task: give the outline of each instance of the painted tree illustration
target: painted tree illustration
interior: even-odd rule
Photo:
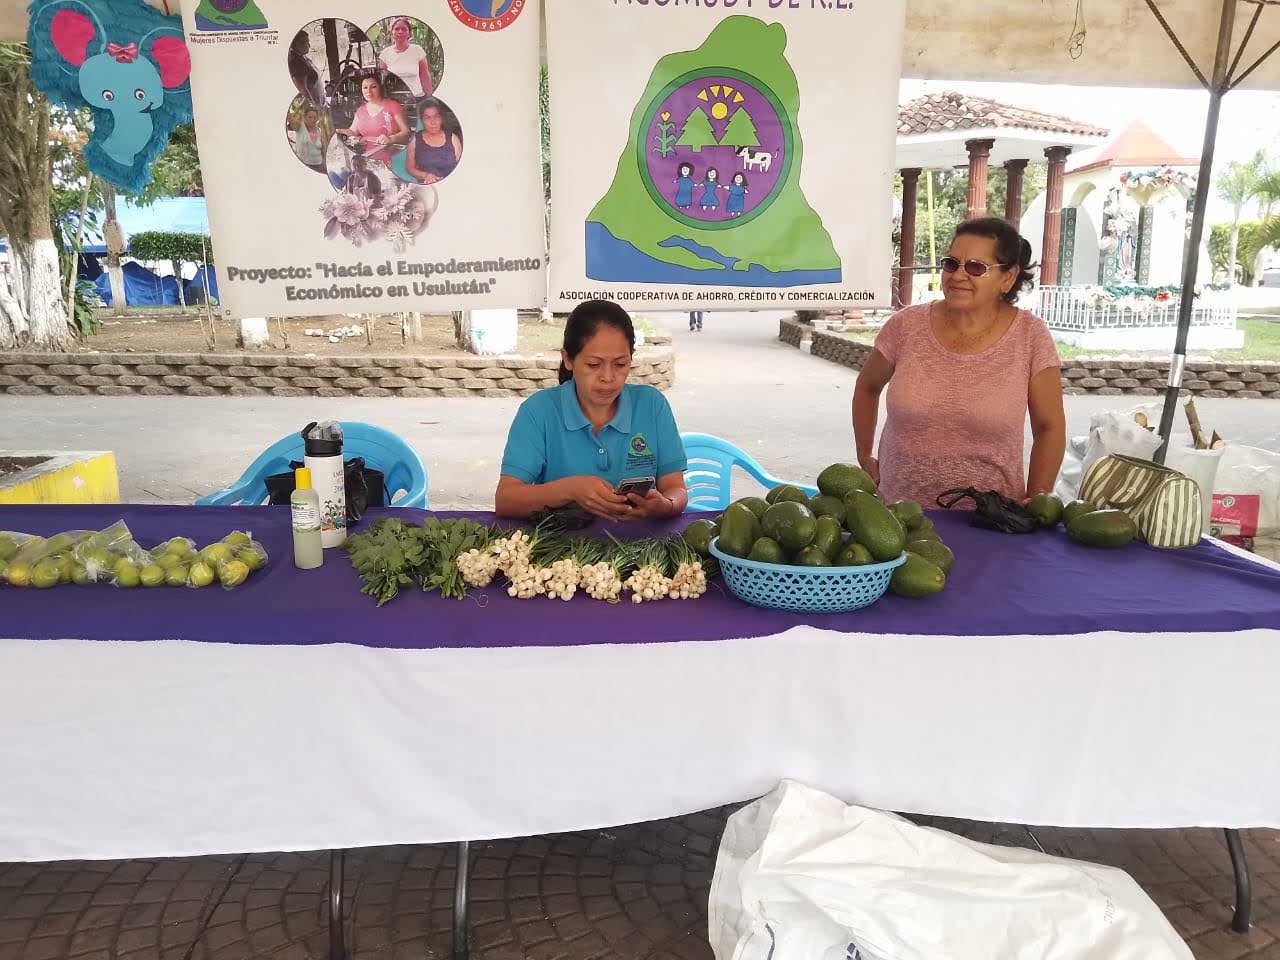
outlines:
[[[739,107],[731,116],[726,126],[724,133],[719,142],[720,145],[731,146],[737,149],[744,147],[759,147],[760,143],[755,125],[751,117],[744,108]]]
[[[706,147],[718,145],[710,119],[701,107],[695,107],[685,121],[682,132],[676,144],[690,147],[695,153]]]

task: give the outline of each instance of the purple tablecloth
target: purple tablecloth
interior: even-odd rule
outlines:
[[[1062,531],[1017,537],[972,529],[967,514],[932,513],[938,529],[958,557],[945,592],[927,599],[911,600],[889,595],[868,609],[848,614],[805,615],[762,610],[738,601],[717,582],[701,600],[614,606],[579,595],[571,601],[513,600],[496,586],[457,602],[410,589],[381,609],[359,591],[359,581],[342,551],[327,551],[323,568],[307,572],[294,569],[287,508],[120,506],[0,507],[0,529],[50,535],[67,529],[100,529],[123,517],[144,546],[181,534],[205,544],[236,528],[248,530],[267,547],[272,562],[236,591],[62,586],[51,590],[0,588],[0,639],[184,640],[260,644],[352,643],[376,647],[424,648],[653,643],[772,635],[802,624],[839,631],[887,634],[978,635],[1070,634],[1109,630],[1132,632],[1222,632],[1258,628],[1280,629],[1280,573],[1209,544],[1165,552],[1137,544],[1121,550],[1096,550],[1070,542]],[[646,529],[622,524],[619,535],[638,535]],[[674,531],[689,521],[687,516],[660,528]],[[422,511],[405,511],[389,511],[417,521]]]

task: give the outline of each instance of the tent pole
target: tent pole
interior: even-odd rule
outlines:
[[[1212,188],[1212,171],[1222,100],[1229,85],[1228,71],[1232,33],[1238,0],[1223,0],[1221,18],[1212,81],[1209,87],[1209,101],[1204,138],[1195,194],[1191,226],[1184,261],[1184,268],[1175,345],[1170,367],[1159,432],[1162,442],[1152,459],[1162,465],[1166,456],[1185,366],[1188,336],[1194,304],[1194,297],[1199,261],[1199,250],[1204,231],[1209,196]]]

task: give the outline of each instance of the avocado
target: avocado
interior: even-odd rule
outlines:
[[[944,574],[949,575],[952,569],[954,561],[954,554],[941,540],[924,539],[909,542],[906,547],[907,553],[917,555],[929,561],[941,569]]]
[[[790,484],[782,484],[770,490],[766,497],[766,501],[770,504],[795,501],[808,505],[809,497],[800,487]]]
[[[773,564],[787,564],[787,559],[781,547],[775,540],[765,537],[761,537],[755,541],[746,559],[757,562]]]
[[[1088,501],[1077,499],[1068,504],[1064,508],[1061,519],[1065,526],[1069,526],[1075,518],[1087,513],[1093,512],[1099,509],[1096,505]]]
[[[832,516],[843,522],[846,508],[841,498],[819,493],[809,499],[809,507],[816,516]]]
[[[867,548],[856,541],[849,541],[842,549],[835,561],[835,566],[858,566],[871,564],[875,562]]]
[[[810,545],[799,551],[793,560],[791,565],[811,567],[822,567],[831,565],[830,558],[819,547]]]
[[[905,562],[894,570],[890,582],[889,590],[899,596],[914,598],[927,596],[939,592],[945,586],[946,576],[941,569],[924,558],[912,553],[908,553]]]
[[[817,485],[821,493],[840,498],[844,497],[856,490],[872,493],[876,490],[876,483],[867,472],[856,466],[844,462],[828,465],[817,477]]]
[[[752,511],[746,506],[731,504],[722,517],[718,544],[720,549],[731,556],[746,557],[752,545],[761,535],[760,524]]]
[[[713,521],[706,519],[699,519],[690,524],[682,533],[682,540],[701,557],[706,558],[709,554],[709,544],[711,539],[718,535],[717,525]]]
[[[806,504],[792,501],[780,501],[771,506],[762,519],[761,524],[765,536],[778,541],[789,555],[796,553],[812,543],[817,531],[816,519]]]
[[[816,517],[816,532],[811,545],[821,549],[831,561],[834,561],[841,551],[844,545],[842,536],[843,530],[841,523],[838,519],[828,516]]]
[[[846,517],[846,524],[854,539],[866,546],[875,560],[885,562],[895,559],[902,553],[906,540],[903,526],[884,504],[869,493],[858,490],[846,497],[846,502],[849,506]]]
[[[758,497],[744,497],[734,502],[736,503],[745,506],[753,512],[757,518],[762,517],[764,513],[768,508],[770,504],[762,498]]]
[[[1130,516],[1121,510],[1103,509],[1077,515],[1074,519],[1067,524],[1067,533],[1072,539],[1087,545],[1097,547],[1114,548],[1124,546],[1134,539],[1138,529]]]
[[[922,525],[925,518],[922,509],[919,504],[911,500],[900,500],[888,505],[890,510],[899,520],[908,532],[913,530]]]
[[[1064,507],[1060,499],[1051,493],[1040,493],[1030,499],[1027,505],[1027,509],[1038,518],[1043,527],[1053,527],[1062,519]]]

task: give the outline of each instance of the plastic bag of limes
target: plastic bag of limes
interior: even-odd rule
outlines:
[[[118,521],[103,530],[90,534],[79,541],[71,552],[74,565],[71,581],[77,584],[108,583],[123,587],[136,587],[140,585],[140,571],[145,565],[149,553],[135,541],[125,521]]]
[[[199,551],[190,569],[190,586],[209,586],[216,579],[224,589],[233,589],[244,583],[253,572],[265,567],[268,561],[267,550],[246,531],[233,531],[218,542],[209,544]]]
[[[92,531],[68,531],[47,538],[18,533],[0,533],[0,580],[12,586],[48,588],[72,581],[76,565],[72,556],[75,546],[92,535]]]
[[[242,585],[250,574],[267,565],[267,551],[245,531],[233,531],[221,540],[198,549],[194,540],[176,536],[147,550],[137,543],[123,520],[101,531],[70,531],[47,538],[12,532],[0,532],[0,581],[13,586],[47,588],[68,582],[83,585],[106,582],[121,588],[181,587],[202,588],[217,582],[227,590]]]

